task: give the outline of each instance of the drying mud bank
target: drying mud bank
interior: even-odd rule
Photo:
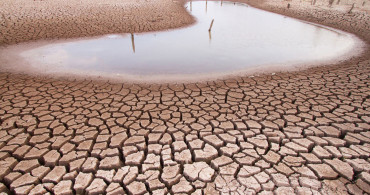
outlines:
[[[102,1],[94,0],[90,1],[68,0],[58,0],[54,1],[46,0],[37,0],[33,1],[23,0],[5,0],[0,2],[0,45],[18,43],[32,40],[73,38],[118,33],[143,32],[164,30],[183,27],[194,23],[194,19],[186,11],[183,7],[185,1],[167,0],[128,0],[122,1],[112,0]]]
[[[369,43],[370,37],[369,30],[370,32],[370,27],[369,23],[370,19],[369,12],[370,14],[370,2],[366,1],[358,1],[354,0],[350,1],[334,1],[330,7],[329,1],[316,1],[316,5],[312,5],[312,1],[292,0],[291,1],[267,0],[258,1],[252,0],[244,0],[241,2],[245,2],[255,7],[288,16],[311,22],[316,23],[335,28],[352,33],[358,36]],[[291,8],[287,8],[289,3]],[[354,8],[351,10],[353,4],[354,4]]]

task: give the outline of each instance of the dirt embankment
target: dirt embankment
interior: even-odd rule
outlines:
[[[312,22],[343,30],[355,34],[367,42],[370,43],[370,1],[353,0],[341,1],[335,0],[332,5],[329,4],[329,0],[317,0],[314,6],[311,0],[293,0],[289,1],[275,0],[241,0],[241,2],[245,2],[252,6],[269,11],[300,19],[303,20]],[[354,8],[351,10],[353,4],[354,4]]]
[[[0,45],[10,44],[23,42],[31,40],[46,39],[69,38],[92,36],[115,33],[156,31],[181,27],[194,23],[193,17],[189,15],[183,7],[185,1],[181,0],[127,0],[123,1],[111,0],[98,1],[98,0],[81,1],[75,0],[7,0],[2,0],[0,3]]]

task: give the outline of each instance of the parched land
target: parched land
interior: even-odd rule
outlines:
[[[339,64],[313,68],[301,71],[196,83],[160,84],[140,84],[114,83],[106,81],[58,79],[28,75],[0,72],[0,191],[21,194],[66,194],[79,193],[98,194],[102,193],[113,194],[259,194],[359,194],[370,193],[370,79],[370,53],[367,49],[362,55]],[[365,8],[355,7],[352,13],[347,13],[351,5],[344,5],[330,8],[325,4],[311,6],[309,2],[283,1],[250,1],[249,5],[353,32],[369,44],[369,17]],[[152,9],[146,13],[148,17],[159,9],[171,6],[178,18],[173,18],[174,24],[169,21],[168,12],[158,12],[164,16],[163,24],[179,26],[193,22],[191,17],[181,14],[183,3],[174,1],[136,1],[141,4],[136,9],[144,9],[146,3],[153,3]],[[49,37],[15,29],[15,34],[10,33],[1,44],[5,44]],[[80,31],[68,30],[74,36],[100,34],[88,27],[88,21]],[[84,3],[77,1],[68,5],[73,10],[84,10]],[[50,28],[50,38],[62,38],[57,32]],[[29,1],[26,5],[36,3],[54,4],[50,1]],[[101,2],[101,7],[109,6],[104,4],[119,4],[112,0]],[[2,24],[1,34],[11,32],[11,27],[6,30]],[[98,13],[99,10],[92,9],[81,14]],[[4,4],[11,1],[0,1],[3,14]],[[170,28],[161,26],[150,30]],[[128,28],[124,22],[122,29]],[[287,10],[287,3],[292,5]]]
[[[188,14],[183,7],[185,1],[159,0],[126,0],[122,1],[114,0],[106,0],[102,1],[94,0],[83,1],[77,0],[1,0],[0,5],[0,45],[18,43],[32,40],[47,39],[58,39],[100,35],[125,32],[129,33],[134,32],[142,32],[163,30],[181,27],[194,23],[194,18]]]

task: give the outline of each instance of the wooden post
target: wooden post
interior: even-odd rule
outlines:
[[[131,38],[133,51],[135,54],[135,46],[134,39],[134,35],[135,34],[131,33]]]
[[[290,3],[288,3],[287,7],[289,10],[290,6]]]
[[[211,32],[212,26],[213,28],[214,19],[212,19],[209,30],[207,31]]]

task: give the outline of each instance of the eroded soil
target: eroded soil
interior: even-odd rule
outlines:
[[[370,193],[370,118],[369,81],[370,65],[369,52],[367,51],[359,58],[350,60],[342,64],[308,69],[304,71],[197,83],[173,84],[127,84],[85,80],[79,81],[5,73],[0,73],[0,191],[6,192],[10,191],[19,194],[68,194],[73,193],[106,194],[163,194],[167,193],[186,194],[256,194],[359,194]],[[320,20],[325,17],[321,22],[345,30],[351,26],[358,36],[368,41],[369,18],[367,14],[361,20],[354,15],[344,17],[341,12],[312,11],[306,12],[293,6],[287,12],[284,1],[280,8],[275,6],[274,11],[306,17],[310,20]],[[262,3],[257,6],[269,9],[270,5]],[[314,10],[325,9],[318,7]]]
[[[0,2],[0,45],[18,43],[32,40],[68,38],[88,36],[93,36],[116,33],[125,33],[155,31],[182,27],[193,23],[195,19],[183,9],[184,1],[160,0],[129,0],[121,1],[113,0],[99,1],[57,0],[53,1],[45,0],[37,0],[33,1],[25,0],[5,0]]]

